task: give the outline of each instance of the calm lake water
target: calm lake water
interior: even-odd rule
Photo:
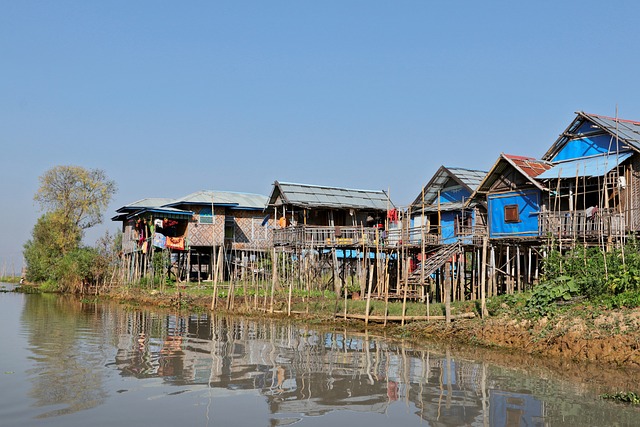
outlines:
[[[543,426],[566,425],[585,426],[640,425],[640,409],[600,400],[598,394],[621,382],[620,387],[637,386],[636,372],[604,371],[566,364],[558,370],[525,358],[521,363],[504,360],[510,357],[494,353],[475,353],[399,343],[359,333],[323,330],[305,324],[216,317],[205,315],[134,310],[115,304],[82,303],[79,299],[50,295],[29,295],[0,292],[0,425],[5,426],[283,426],[287,425],[334,426]]]

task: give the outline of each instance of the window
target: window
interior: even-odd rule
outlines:
[[[515,223],[520,222],[518,205],[505,205],[504,208],[504,219],[506,223]]]
[[[225,221],[224,238],[228,240],[234,240],[235,236],[235,220],[233,216],[231,216],[227,215],[225,219]]]
[[[212,209],[211,207],[203,207],[200,209],[199,216],[199,223],[202,224],[213,224],[213,220]]]

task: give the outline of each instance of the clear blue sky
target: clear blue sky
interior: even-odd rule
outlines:
[[[392,201],[401,206],[410,202],[440,165],[488,170],[501,152],[540,157],[574,117],[575,110],[614,116],[640,120],[639,66],[640,2],[594,1],[328,1],[19,1],[1,0],[0,5],[0,137],[2,160],[0,169],[3,235],[0,241],[0,263],[21,265],[21,249],[40,213],[32,201],[41,173],[58,164],[103,169],[120,187],[106,217],[112,216],[116,208],[144,197],[178,197],[203,188],[269,194],[274,180],[370,189],[390,189]],[[88,242],[118,224],[109,222],[88,235]]]

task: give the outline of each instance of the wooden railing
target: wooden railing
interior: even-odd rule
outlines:
[[[329,227],[325,226],[293,226],[280,229],[275,229],[273,233],[273,245],[278,246],[355,246],[366,245],[371,246],[377,244],[388,247],[397,247],[403,245],[421,245],[423,237],[427,246],[439,245],[459,241],[466,244],[481,244],[483,233],[487,233],[485,226],[462,227],[454,237],[443,241],[437,227],[417,227],[390,229],[385,231],[370,227],[365,228],[354,226]]]
[[[337,246],[372,245],[376,243],[376,235],[377,229],[369,227],[365,228],[353,226],[338,226],[334,227],[324,226],[294,226],[281,229],[275,229],[273,235],[273,242],[275,246]]]
[[[609,237],[607,236],[619,237],[624,236],[626,227],[624,214],[620,213],[614,209],[599,209],[596,213],[590,212],[589,216],[585,210],[580,211],[540,212],[539,217],[539,230],[542,237],[552,235],[550,236],[561,238],[587,238],[592,239],[602,236]]]

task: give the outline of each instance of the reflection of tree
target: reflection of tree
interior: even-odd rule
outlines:
[[[106,393],[103,387],[104,346],[101,340],[100,334],[93,333],[95,316],[83,313],[83,304],[76,300],[52,295],[34,295],[27,299],[21,318],[29,332],[28,342],[36,364],[34,368],[28,373],[31,379],[32,387],[29,395],[36,400],[36,406],[43,407],[54,405],[64,407],[41,414],[41,418],[76,412],[94,407],[103,403]]]

